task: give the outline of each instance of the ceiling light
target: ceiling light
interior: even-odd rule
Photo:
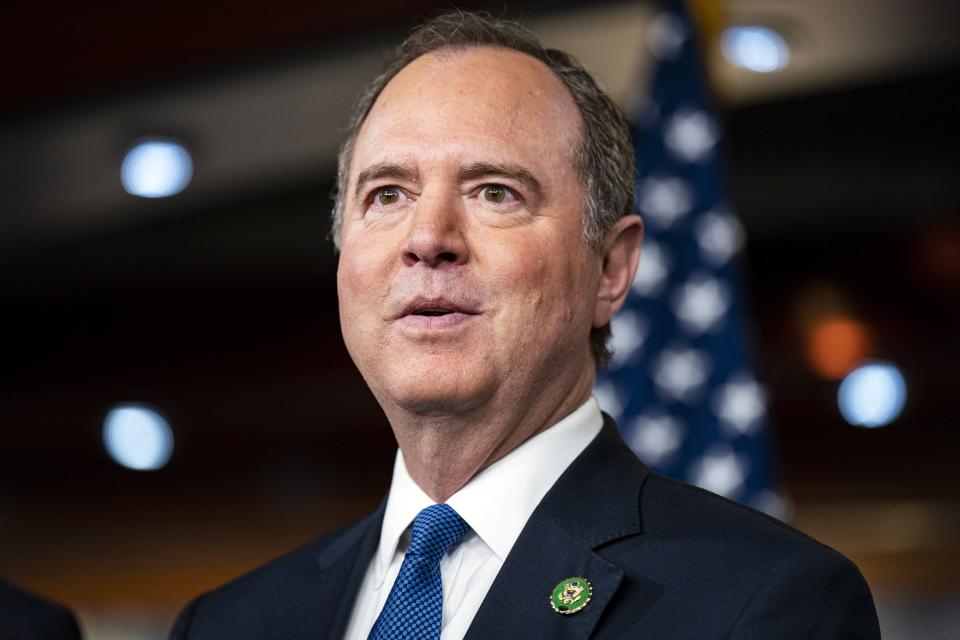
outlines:
[[[169,461],[173,448],[173,433],[167,421],[157,412],[144,406],[135,404],[124,404],[111,409],[106,418],[103,430],[103,440],[108,453],[115,462],[122,466],[136,470],[154,470],[162,468]]]
[[[778,32],[766,27],[742,25],[728,28],[723,33],[721,40],[722,52],[729,62],[736,66],[758,73],[767,73],[779,70],[786,66],[790,58],[789,48],[785,40]]]
[[[190,154],[183,145],[170,140],[153,139],[142,141],[131,149],[124,158],[121,168],[121,182],[125,190],[132,195],[148,198],[159,198],[171,196],[183,191],[190,182],[193,171],[193,164]]]
[[[868,428],[882,427],[890,423],[902,412],[906,399],[906,383],[900,371],[892,363],[874,362],[859,367],[850,373],[841,383],[838,394],[839,409],[845,420],[851,424]]]

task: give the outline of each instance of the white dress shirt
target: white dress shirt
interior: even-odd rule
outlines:
[[[601,430],[603,421],[597,400],[592,397],[567,417],[524,443],[479,473],[446,501],[470,526],[471,530],[442,559],[440,564],[443,596],[441,640],[462,640],[482,602],[524,526],[544,496],[560,476]],[[402,453],[398,450],[377,552],[368,567],[360,587],[345,636],[346,640],[366,640],[387,599],[402,564],[410,536],[410,526],[418,513],[434,503],[409,476]]]

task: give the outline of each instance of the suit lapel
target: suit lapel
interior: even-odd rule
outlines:
[[[332,613],[322,627],[327,633],[314,637],[343,638],[361,582],[379,541],[386,501],[384,500],[377,511],[358,525],[355,535],[341,540],[339,545],[333,545],[316,558],[323,574],[324,589],[323,602],[338,603],[326,609]]]
[[[485,640],[491,637],[537,637],[567,639],[588,638],[601,619],[605,609],[617,591],[624,577],[623,570],[601,557],[597,549],[616,540],[640,534],[639,494],[648,470],[621,441],[613,420],[606,416],[603,430],[561,476],[534,512],[507,558],[466,635],[466,640]],[[562,580],[576,576],[586,578],[593,587],[592,600],[580,611],[571,615],[560,615],[548,604],[552,589]]]
[[[518,540],[493,584],[466,635],[466,640],[478,640],[492,638],[523,638],[538,637],[562,639],[584,638],[588,637],[623,578],[623,572],[601,558],[557,523],[542,517],[533,529],[527,528]],[[552,588],[560,581],[573,576],[585,576],[593,587],[593,596],[585,608],[574,615],[560,615],[553,610],[549,603]]]
[[[277,606],[274,614],[271,638],[287,640],[297,638],[343,638],[354,601],[369,562],[378,543],[384,508],[383,503],[378,511],[358,522],[340,534],[334,542],[315,557],[316,565],[309,567],[299,580],[302,586],[298,594],[288,598]]]

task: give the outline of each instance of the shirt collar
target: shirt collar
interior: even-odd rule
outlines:
[[[556,424],[523,443],[505,456],[479,473],[446,501],[503,562],[538,504],[560,476],[601,430],[603,419],[596,399],[592,397]],[[402,536],[419,512],[435,502],[414,482],[407,471],[402,453],[398,450],[376,558],[378,583],[383,581]]]

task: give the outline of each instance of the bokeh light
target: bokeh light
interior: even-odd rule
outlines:
[[[869,329],[862,323],[846,315],[832,315],[822,319],[812,326],[807,335],[806,344],[806,354],[810,365],[816,373],[829,380],[838,380],[853,370],[855,366],[869,356],[872,342]]]
[[[121,182],[125,190],[132,195],[148,198],[160,198],[174,195],[184,190],[191,180],[193,172],[193,163],[190,155],[185,147],[175,141],[154,139],[140,142],[127,153],[121,167]]]
[[[752,25],[742,25],[728,28],[724,32],[721,39],[722,52],[729,62],[736,66],[758,73],[767,73],[779,70],[786,66],[789,61],[789,48],[784,38],[777,32],[767,27]]]
[[[885,426],[894,420],[902,411],[906,401],[906,384],[903,376],[895,366],[885,362],[871,362],[856,368],[841,383],[838,394],[838,405],[843,418],[852,425],[870,428]]]
[[[174,441],[173,433],[166,419],[153,409],[138,404],[123,404],[110,410],[105,420],[103,430],[103,438],[106,449],[113,460],[122,466],[136,470],[156,470],[166,465],[172,453]]]

